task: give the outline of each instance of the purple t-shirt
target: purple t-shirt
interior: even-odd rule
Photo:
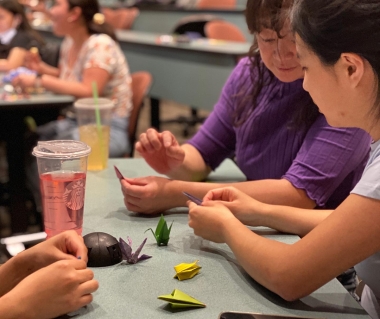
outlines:
[[[276,179],[284,178],[291,182],[294,187],[305,190],[309,198],[313,199],[319,207],[335,208],[346,198],[361,176],[368,158],[371,140],[370,136],[362,130],[354,128],[344,129],[331,127],[327,123],[322,113],[308,129],[298,129],[290,128],[290,122],[299,105],[299,101],[310,101],[310,96],[302,87],[302,79],[289,83],[284,83],[275,78],[269,85],[264,87],[258,98],[257,108],[251,113],[243,125],[234,128],[232,113],[235,108],[243,103],[250,109],[252,101],[247,96],[251,91],[253,84],[251,74],[250,61],[246,58],[241,60],[230,76],[213,111],[197,133],[188,143],[194,146],[199,151],[207,165],[214,169],[225,159],[235,155],[237,164],[249,180]],[[270,73],[266,68],[265,77]]]

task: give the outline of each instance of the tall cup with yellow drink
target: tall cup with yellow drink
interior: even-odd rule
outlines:
[[[87,170],[101,170],[107,167],[109,151],[110,126],[114,104],[111,100],[104,98],[99,98],[95,103],[93,98],[78,99],[74,104],[77,119],[79,127],[79,132],[80,140],[90,146],[92,150],[88,158]]]

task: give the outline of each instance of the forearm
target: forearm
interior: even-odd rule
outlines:
[[[188,199],[182,192],[187,192],[201,199],[205,196],[208,191],[215,188],[215,184],[211,183],[201,182],[192,182],[177,180],[170,180],[170,182],[166,185],[163,190],[165,198],[167,198],[170,203],[171,208],[180,207],[185,207]]]
[[[23,258],[23,253],[20,254],[8,260],[5,264],[0,267],[0,297],[4,295],[14,288],[18,283],[31,273],[34,271],[27,265],[32,264]]]
[[[41,86],[52,92],[59,94],[63,94],[72,95],[78,98],[86,97],[90,97],[92,94],[91,88],[84,84],[79,82],[73,82],[62,80],[56,77],[49,75],[43,75],[41,78]]]
[[[307,196],[307,194],[304,190],[295,188],[290,182],[284,179],[264,179],[266,180],[261,180],[224,184],[220,186],[232,186],[240,190],[255,199],[261,202],[274,205],[282,205],[302,208],[307,209],[311,209],[316,206],[315,202]]]
[[[7,59],[0,59],[0,72],[8,72],[10,69],[10,67]]]
[[[201,181],[205,180],[211,171],[210,167],[207,166],[203,159],[203,158],[196,148],[189,144],[185,144],[181,146],[185,153],[185,157],[184,161],[181,166],[173,170],[167,174],[170,178],[178,180],[189,181]]]
[[[60,73],[60,70],[57,68],[49,65],[43,62],[41,62],[38,72],[39,74],[44,75],[49,75],[58,78]]]
[[[7,72],[11,70],[15,69],[21,66],[22,66],[22,60],[18,58],[16,58],[11,60],[9,59],[1,59],[0,62],[0,71],[3,72]]]
[[[25,49],[17,47],[14,47],[9,53],[7,59],[1,59],[0,62],[0,71],[5,72],[15,69],[23,65],[23,63],[26,51]]]
[[[230,222],[223,229],[224,237],[228,246],[229,246],[236,257],[239,263],[253,279],[272,291],[287,299],[287,295],[284,295],[283,282],[286,282],[287,276],[292,276],[292,270],[287,261],[291,256],[286,256],[289,250],[290,246],[286,244],[262,237],[254,233],[236,219]]]
[[[285,180],[265,180],[230,183],[219,183],[193,182],[177,180],[173,180],[168,184],[167,193],[173,201],[173,207],[185,206],[187,199],[182,193],[184,191],[189,193],[197,197],[202,198],[206,195],[207,192],[213,189],[232,186],[244,192],[253,198],[262,202],[274,205],[288,205],[294,207],[301,207],[300,213],[306,211],[302,209],[308,209],[312,212],[315,211],[310,209],[315,208],[315,203],[307,197],[306,193],[293,187],[292,184]],[[250,224],[245,219],[243,223]],[[316,214],[308,214],[312,216]]]
[[[247,225],[260,225],[272,228],[282,232],[296,234],[303,237],[328,217],[333,211],[329,210],[303,209],[286,206],[270,205],[263,205],[263,211],[254,217],[251,215],[246,215],[243,223]]]

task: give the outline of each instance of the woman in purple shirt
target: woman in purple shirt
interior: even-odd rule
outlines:
[[[220,97],[212,112],[197,134],[181,147],[169,131],[159,133],[152,129],[141,135],[136,145],[136,149],[153,169],[172,178],[150,177],[122,180],[122,188],[125,204],[129,210],[144,213],[160,212],[174,207],[185,206],[187,198],[183,194],[183,190],[201,198],[211,189],[227,185],[214,183],[199,183],[226,158],[236,157],[236,162],[249,181],[231,184],[252,197],[266,203],[287,205],[305,208],[325,207],[334,209],[345,199],[360,177],[367,159],[370,145],[370,136],[360,129],[342,129],[330,127],[302,86],[303,71],[297,59],[294,38],[287,23],[280,18],[285,11],[280,0],[263,1],[259,0],[249,0],[247,4],[246,19],[249,29],[255,36],[255,41],[250,51],[250,58],[242,59],[227,81]]]

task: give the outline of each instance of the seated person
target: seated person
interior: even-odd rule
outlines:
[[[43,40],[37,32],[32,29],[25,15],[23,6],[15,0],[4,0],[0,2],[0,72],[5,72],[14,69],[23,65],[26,52],[32,47],[42,48],[44,44]]]
[[[360,180],[347,198],[334,210],[307,210],[277,205],[270,205],[259,202],[233,188],[213,190],[206,195],[201,207],[189,202],[189,226],[193,228],[196,235],[215,242],[228,244],[240,264],[254,280],[290,302],[306,296],[331,280],[347,268],[354,266],[365,285],[361,298],[361,305],[373,319],[380,319],[380,147],[378,142]],[[297,0],[292,19],[300,62],[305,71],[303,84],[330,124],[337,127],[360,127],[369,133],[375,142],[380,140],[380,1],[366,0],[355,1],[339,0],[332,1],[320,0]],[[267,226],[284,232],[298,234],[303,238],[291,245],[261,237],[243,225]]]
[[[25,65],[29,68],[38,72],[39,76],[31,75],[21,75],[13,80],[13,84],[22,88],[33,87],[42,87],[56,93],[73,95],[78,98],[92,97],[92,83],[96,82],[100,96],[113,100],[115,104],[110,133],[110,157],[120,157],[129,151],[130,145],[127,131],[129,115],[132,107],[131,79],[125,57],[116,41],[111,27],[104,23],[104,16],[99,13],[99,3],[95,0],[86,1],[56,0],[50,11],[54,34],[65,37],[61,45],[59,64],[58,68],[52,67],[41,61],[38,54],[28,53]],[[67,118],[48,124],[37,129],[41,139],[79,139],[78,129],[75,119]]]
[[[4,265],[0,265],[0,318],[54,318],[76,310],[92,302],[92,293],[98,289],[98,282],[93,279],[94,275],[92,271],[86,268],[87,258],[87,249],[83,242],[83,238],[74,231],[67,231],[51,238],[20,253],[6,262]]]
[[[135,147],[150,166],[158,172],[172,178],[150,177],[121,180],[126,208],[132,211],[144,213],[160,212],[174,207],[185,206],[187,198],[181,193],[185,191],[201,198],[211,189],[223,186],[215,183],[199,183],[207,178],[208,174],[219,166],[224,159],[235,157],[237,165],[247,178],[247,182],[232,184],[254,198],[267,203],[309,208],[323,207],[335,208],[346,198],[360,177],[368,157],[371,139],[367,133],[358,128],[331,128],[308,94],[302,87],[303,70],[298,60],[293,36],[288,23],[277,21],[283,12],[277,8],[277,1],[248,0],[245,14],[249,29],[255,36],[255,41],[250,51],[250,57],[242,59],[231,74],[213,111],[193,138],[181,147],[170,132],[159,133],[152,129],[141,135]],[[275,21],[268,27],[266,21]],[[275,14],[276,19],[269,14]]]

